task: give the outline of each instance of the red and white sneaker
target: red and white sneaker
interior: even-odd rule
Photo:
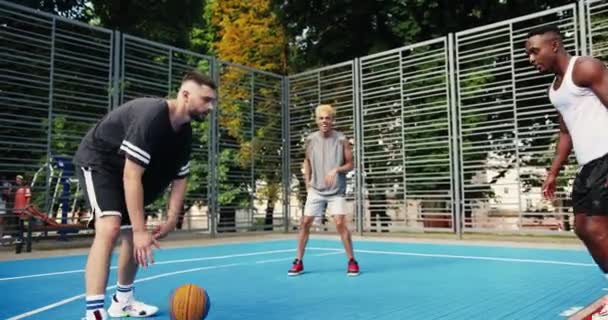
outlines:
[[[603,307],[597,313],[593,314],[592,318],[590,319],[595,320],[608,320],[608,301],[605,301]]]
[[[288,276],[296,276],[300,275],[303,271],[303,264],[302,260],[299,259],[295,259],[292,266],[289,270],[288,272]]]
[[[358,263],[357,262],[355,259],[350,259],[348,263],[347,274],[349,276],[358,276],[360,272]]]

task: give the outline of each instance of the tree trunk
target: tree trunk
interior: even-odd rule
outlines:
[[[390,220],[391,220],[390,216],[386,214],[385,206],[386,204],[386,196],[378,194],[379,195],[370,195],[369,200],[370,206],[371,232],[389,232],[388,228]]]
[[[275,204],[270,201],[269,201],[265,211],[266,213],[265,217],[264,230],[267,231],[272,231],[273,229],[273,219],[274,209],[274,205]]]
[[[218,233],[229,232],[236,232],[236,209],[229,207],[220,207],[220,215],[218,223],[218,227],[217,229]]]

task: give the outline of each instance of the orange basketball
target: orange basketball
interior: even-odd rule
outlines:
[[[174,290],[169,301],[169,314],[171,320],[198,320],[205,319],[210,309],[210,300],[206,290],[193,284],[185,284]]]

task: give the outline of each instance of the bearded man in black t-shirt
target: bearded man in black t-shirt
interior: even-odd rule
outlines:
[[[134,300],[133,285],[138,267],[154,263],[152,246],[158,246],[158,240],[175,228],[186,191],[192,136],[191,121],[203,119],[213,108],[217,100],[215,82],[194,71],[184,76],[176,99],[142,98],[130,101],[110,112],[88,132],[82,141],[74,158],[80,182],[83,187],[95,221],[95,237],[87,260],[85,277],[86,285],[86,320],[104,320],[108,317],[148,317],[157,313],[159,308]],[[144,207],[154,201],[171,184],[171,190],[168,211],[168,220],[153,232],[148,232],[145,227]],[[120,235],[121,243],[118,265],[118,281],[116,293],[112,297],[112,304],[106,313],[104,306],[106,288],[112,249]]]

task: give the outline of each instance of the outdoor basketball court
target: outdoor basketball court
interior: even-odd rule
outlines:
[[[380,241],[355,241],[356,254],[363,271],[359,277],[347,277],[346,262],[340,241],[318,238],[311,239],[304,261],[305,273],[298,277],[287,277],[287,272],[295,253],[295,241],[291,239],[162,249],[156,252],[157,264],[139,274],[135,295],[145,302],[158,305],[161,311],[154,319],[168,319],[168,298],[172,290],[182,284],[193,283],[208,289],[212,304],[208,319],[474,319],[563,319],[602,297],[605,280],[587,253],[581,249],[559,249],[430,243],[415,243]],[[17,319],[80,319],[84,305],[83,278],[84,255],[0,262],[0,290],[5,293],[0,303],[0,318]],[[113,267],[106,301],[112,293],[117,278]]]

